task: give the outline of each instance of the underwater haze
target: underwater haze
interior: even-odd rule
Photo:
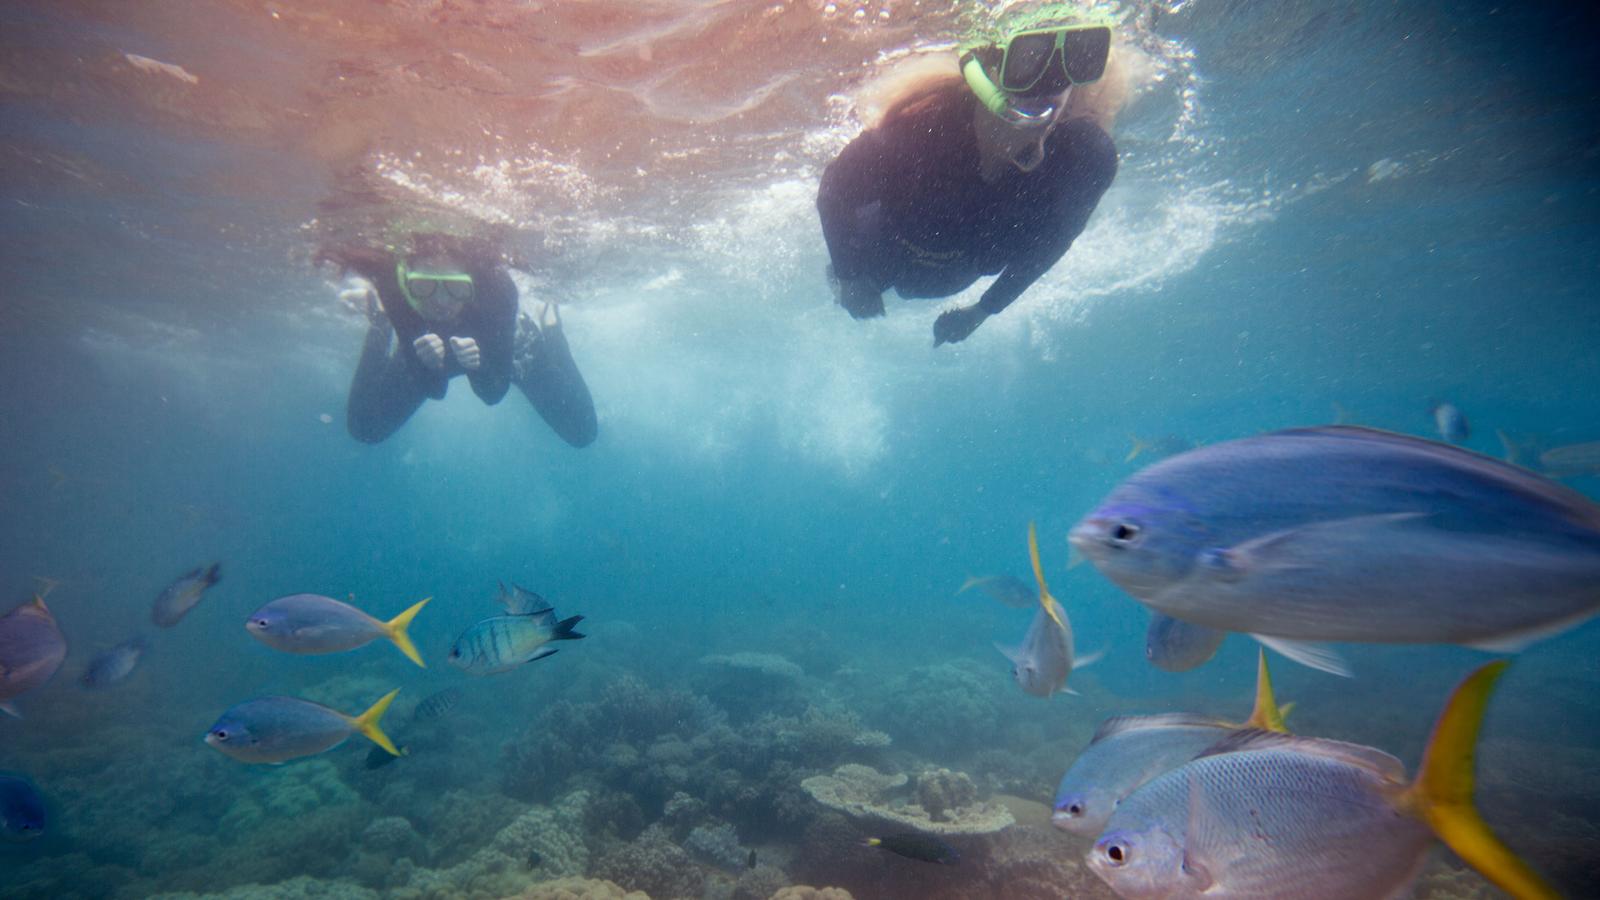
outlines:
[[[1060,776],[1106,716],[1182,710],[1242,721],[1252,704],[1256,644],[1235,634],[1205,666],[1174,675],[1145,662],[1146,610],[1088,565],[1069,567],[1068,529],[1153,455],[1132,442],[1199,444],[1338,421],[1436,437],[1433,406],[1454,403],[1472,424],[1467,447],[1501,457],[1498,432],[1548,448],[1600,440],[1600,76],[1591,47],[1600,20],[1587,4],[1216,0],[1124,4],[1118,31],[1149,58],[1140,89],[1114,129],[1121,169],[1085,231],[1049,274],[964,343],[933,348],[929,327],[950,301],[887,300],[886,318],[857,322],[832,302],[815,202],[820,171],[861,128],[861,89],[904,58],[944,52],[1015,4],[881,0],[215,3],[12,2],[0,9],[0,268],[2,272],[0,613],[43,593],[68,643],[65,664],[0,722],[0,771],[26,775],[46,801],[46,834],[0,847],[0,894],[19,897],[367,897],[940,898],[1114,897],[1082,862],[1093,841],[1051,829],[1047,811]],[[340,273],[314,259],[323,243],[395,228],[492,228],[509,243],[524,301],[556,299],[600,420],[593,446],[568,447],[517,397],[485,407],[461,379],[379,446],[351,439],[343,415],[367,320],[339,301]],[[1478,805],[1492,829],[1569,897],[1600,897],[1600,624],[1591,621],[1519,653],[1490,707],[1479,751]],[[1341,645],[1350,680],[1272,658],[1291,730],[1384,748],[1414,768],[1445,696],[1485,653],[1440,645]],[[268,694],[304,698],[353,716],[398,687],[383,728],[408,754],[383,766],[364,736],[284,766],[247,766],[203,742],[224,710]],[[1029,574],[1028,523],[1037,522],[1044,569],[1084,654],[1105,653],[1049,700],[1022,692],[994,644],[1017,644],[1034,614],[959,588],[969,576]],[[347,600],[384,621],[431,596],[409,628],[426,669],[381,638],[348,653],[290,656],[251,638],[245,617],[272,599],[301,592]],[[463,630],[498,613],[499,582],[535,590],[586,636],[511,672],[473,678],[446,661]],[[884,827],[830,805],[819,780],[849,764],[901,776],[961,858],[945,866],[862,845]],[[1415,889],[1423,899],[1503,896],[1440,847]],[[216,563],[221,579],[170,629],[150,623],[156,596],[186,572]],[[98,653],[141,634],[147,649],[126,681],[89,689],[79,679]],[[1600,467],[1565,483],[1600,498]]]

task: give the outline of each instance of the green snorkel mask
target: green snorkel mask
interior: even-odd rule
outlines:
[[[454,305],[463,305],[473,300],[475,289],[471,276],[460,272],[420,272],[411,270],[403,257],[397,264],[396,274],[402,294],[408,304],[420,315],[428,316],[429,311],[426,307],[431,303],[437,308],[440,299],[447,300]],[[439,291],[444,291],[444,296],[439,298]]]
[[[1081,23],[1023,30],[1008,36],[1001,45],[974,48],[963,53],[959,61],[966,83],[986,109],[1004,121],[1016,125],[1040,125],[1052,122],[1059,111],[1060,98],[1074,85],[1091,83],[1102,78],[1109,55],[1112,33],[1109,23]],[[989,74],[984,62],[992,62],[998,52],[998,83]]]

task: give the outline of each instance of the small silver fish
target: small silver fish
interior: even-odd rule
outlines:
[[[1012,677],[1027,694],[1047,698],[1066,688],[1067,680],[1075,666],[1072,628],[1059,602],[1050,593],[1044,579],[1038,551],[1036,528],[1029,523],[1029,551],[1039,590],[1037,597],[1040,608],[1035,614],[1021,645],[1012,649],[996,643],[996,648],[1012,662]],[[1081,668],[1093,662],[1097,655],[1076,662],[1076,667]]]
[[[502,583],[500,601],[510,614],[485,619],[468,628],[454,643],[449,655],[449,663],[473,675],[497,674],[554,654],[557,648],[547,646],[551,641],[580,639],[585,636],[572,630],[584,617],[580,615],[557,621],[554,609],[538,595],[521,588],[508,592]]]
[[[1564,445],[1547,450],[1538,455],[1538,459],[1543,471],[1551,477],[1558,478],[1569,478],[1600,474],[1600,441]]]
[[[154,623],[161,627],[173,627],[200,602],[205,591],[220,580],[220,564],[214,564],[207,568],[197,568],[183,575],[162,591],[153,604],[151,618]]]
[[[1475,746],[1490,692],[1507,664],[1500,660],[1478,669],[1456,689],[1435,727],[1416,779],[1407,785],[1401,762],[1383,751],[1343,742],[1256,731],[1236,732],[1199,757],[1144,784],[1118,807],[1088,856],[1088,867],[1125,899],[1238,900],[1289,896],[1336,900],[1405,896],[1436,834],[1485,877],[1517,898],[1553,898],[1559,895],[1491,833],[1471,803]]]
[[[147,643],[141,635],[124,641],[94,657],[86,668],[80,680],[84,687],[94,689],[108,688],[120,683],[130,676],[141,660],[147,649]]]
[[[1464,443],[1470,436],[1470,426],[1464,413],[1452,403],[1444,402],[1433,406],[1430,411],[1438,433],[1444,440],[1457,444]]]
[[[46,683],[59,668],[67,653],[66,641],[53,616],[41,597],[36,595],[32,601],[19,606],[0,618],[0,710],[20,718],[20,713],[11,700]]]
[[[415,616],[432,598],[424,598],[387,622],[379,620],[352,605],[325,596],[307,593],[290,595],[273,600],[252,613],[246,622],[246,629],[256,638],[271,647],[289,653],[312,655],[334,653],[358,648],[380,637],[390,640],[398,649],[419,666],[426,667],[407,630]]]
[[[440,718],[449,713],[460,701],[465,692],[460,687],[449,687],[434,693],[417,704],[412,713],[411,722],[426,722]]]
[[[1184,672],[1195,668],[1212,659],[1226,637],[1226,632],[1191,623],[1153,611],[1146,635],[1146,657],[1156,668],[1170,672]]]
[[[1019,609],[1033,608],[1037,601],[1036,592],[1020,579],[1008,574],[980,577],[968,577],[956,593],[961,594],[975,586],[992,599],[1008,607]]]
[[[400,690],[396,688],[361,714],[353,717],[313,702],[297,698],[270,696],[241,703],[227,710],[207,732],[205,742],[221,752],[242,762],[275,764],[324,752],[342,743],[353,734],[360,733],[396,757],[402,754],[380,727],[379,721]]]

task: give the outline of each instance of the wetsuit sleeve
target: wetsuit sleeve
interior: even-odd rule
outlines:
[[[1070,154],[1061,176],[1064,181],[1058,204],[1033,237],[1005,267],[980,300],[978,306],[991,315],[1001,312],[1055,265],[1085,228],[1090,217],[1115,177],[1117,166],[1116,150],[1112,139],[1096,124],[1088,120],[1077,120],[1063,124],[1063,146],[1054,152]]]
[[[865,132],[849,143],[834,161],[827,166],[822,175],[817,202],[821,221],[835,275],[843,281],[871,276],[871,258],[881,237],[883,215],[882,202],[887,183],[888,161],[886,142],[877,128]]]
[[[478,288],[478,309],[473,335],[479,346],[480,368],[468,373],[468,379],[476,395],[487,404],[497,404],[508,392],[513,372],[513,350],[518,304],[518,291],[504,268],[495,268],[488,271],[474,274],[474,281]]]

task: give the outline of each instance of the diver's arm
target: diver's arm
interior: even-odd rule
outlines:
[[[481,362],[477,370],[467,372],[468,379],[476,395],[486,404],[497,404],[506,394],[510,386],[513,369],[513,348],[518,306],[516,288],[505,269],[496,268],[486,272],[474,273],[474,282],[478,284],[480,308],[473,336],[478,344]]]
[[[834,161],[826,167],[820,182],[817,205],[835,276],[843,282],[870,277],[871,257],[881,237],[883,222],[882,198],[886,187],[886,156],[883,138],[877,130],[868,130],[849,143]]]

